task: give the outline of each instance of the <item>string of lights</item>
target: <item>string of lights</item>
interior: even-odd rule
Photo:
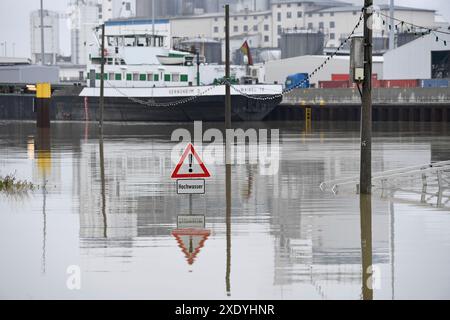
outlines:
[[[363,20],[363,14],[362,12],[356,24],[347,38],[344,39],[331,55],[326,58],[323,62],[310,73],[308,74],[308,78],[301,81],[295,85],[288,89],[283,90],[282,94],[273,95],[266,97],[259,97],[251,96],[240,90],[235,86],[229,82],[228,82],[232,88],[249,99],[264,101],[276,99],[280,98],[292,91],[300,87],[308,81],[312,77],[325,67],[326,64],[337,55],[337,54],[347,43],[353,36],[357,30]]]
[[[431,34],[435,35],[436,42],[442,41],[445,47],[447,44],[447,40],[441,38],[438,34],[450,35],[450,32],[438,29],[436,30],[426,27],[421,26],[396,18],[392,18],[395,22],[398,22],[393,25],[387,22],[386,19],[392,19],[387,15],[380,11],[376,11],[377,15],[382,19],[383,26],[388,26],[389,31],[392,31],[393,28],[397,31],[406,29],[408,33],[413,33],[417,36],[423,36]]]
[[[191,102],[206,94],[212,90],[216,87],[220,85],[220,84],[216,85],[212,85],[210,86],[205,90],[196,95],[191,96],[186,98],[170,102],[164,103],[157,103],[151,100],[144,100],[128,96],[128,95],[118,88],[116,87],[108,81],[107,82],[111,87],[124,97],[133,102],[150,107],[174,107],[183,104]]]
[[[213,85],[196,95],[172,102],[164,103],[159,103],[149,100],[148,101],[128,96],[118,88],[113,85],[108,81],[107,82],[113,89],[131,101],[139,104],[151,107],[172,107],[191,102],[199,98],[218,86],[225,84],[229,84],[235,91],[249,99],[262,101],[266,101],[278,99],[298,88],[302,86],[311,78],[324,68],[329,61],[334,58],[353,36],[363,20],[363,14],[362,12],[358,20],[358,21],[348,36],[336,48],[331,55],[330,55],[318,66],[314,70],[308,74],[308,78],[301,81],[288,89],[283,90],[280,94],[271,95],[264,97],[252,96],[241,90],[227,79],[225,79],[221,84]]]

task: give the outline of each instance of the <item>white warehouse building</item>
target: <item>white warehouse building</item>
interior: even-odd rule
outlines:
[[[384,79],[423,79],[450,78],[450,35],[439,33],[426,35],[384,54],[384,62],[383,71]],[[436,34],[438,37],[438,41],[436,41]],[[444,43],[446,40],[446,46]]]
[[[300,56],[291,58],[279,60],[270,61],[265,64],[266,80],[267,83],[272,83],[276,82],[283,85],[288,75],[299,73],[310,73],[327,59],[327,56]],[[349,56],[335,56],[333,59],[329,60],[325,67],[310,79],[310,83],[317,85],[319,81],[330,81],[332,74],[349,74]],[[383,58],[374,56],[373,59],[373,74],[377,74],[379,79],[383,77]]]

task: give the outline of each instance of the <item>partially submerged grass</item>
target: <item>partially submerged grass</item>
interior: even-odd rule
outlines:
[[[32,183],[25,180],[18,180],[13,173],[4,177],[0,175],[0,192],[2,192],[10,194],[15,194],[26,193],[30,191],[34,191],[37,187]]]

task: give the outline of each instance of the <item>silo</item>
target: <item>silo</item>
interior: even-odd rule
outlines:
[[[299,56],[310,55],[322,55],[324,47],[324,34],[320,32],[314,32],[310,30],[287,30],[282,33],[281,38],[280,44],[281,50],[281,57],[282,59]]]
[[[181,42],[180,45],[184,48],[190,48],[195,47],[198,52],[205,57],[207,63],[216,63],[220,64],[222,60],[221,42],[213,39],[203,38],[193,38]]]

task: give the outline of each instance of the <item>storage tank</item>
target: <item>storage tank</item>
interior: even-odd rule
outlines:
[[[205,57],[207,63],[215,63],[220,64],[222,60],[221,42],[213,39],[205,38],[194,38],[188,39],[180,42],[181,48],[188,49],[194,47],[199,53]]]
[[[280,41],[281,53],[281,58],[283,59],[300,56],[309,55],[322,55],[324,47],[324,35],[322,32],[318,32],[309,30],[287,30],[282,33]]]

